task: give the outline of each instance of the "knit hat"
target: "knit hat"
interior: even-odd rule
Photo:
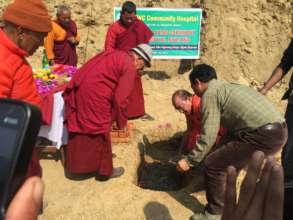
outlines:
[[[133,51],[144,59],[147,64],[148,67],[152,66],[151,65],[151,60],[153,55],[152,48],[147,44],[140,44],[136,47],[131,49]]]
[[[51,20],[46,7],[42,0],[15,0],[15,1],[7,6],[3,13],[3,20],[6,21],[10,22],[14,24],[32,31],[39,32],[45,32],[43,33],[50,32],[52,29]]]

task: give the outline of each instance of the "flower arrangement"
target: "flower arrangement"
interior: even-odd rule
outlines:
[[[42,94],[50,92],[51,90],[60,85],[62,85],[68,82],[76,71],[77,69],[76,67],[72,66],[58,64],[44,69],[34,69],[33,74],[37,87],[39,93]]]

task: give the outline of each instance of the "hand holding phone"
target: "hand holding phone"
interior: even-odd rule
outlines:
[[[17,191],[25,180],[26,175],[29,162],[30,162],[32,153],[41,123],[41,114],[38,107],[19,101],[7,99],[0,99],[0,209],[1,207],[0,215],[0,219],[4,219],[5,211],[9,203]]]
[[[9,206],[6,213],[5,220],[33,220],[37,219],[38,214],[40,209],[41,209],[43,198],[44,188],[44,184],[40,178],[38,177],[32,177],[28,179],[25,182],[14,197]]]

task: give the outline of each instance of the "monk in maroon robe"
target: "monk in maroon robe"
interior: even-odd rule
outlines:
[[[61,41],[55,41],[54,44],[54,48],[53,50],[55,55],[54,62],[58,64],[64,64],[72,66],[77,66],[78,59],[76,51],[76,47],[78,44],[80,39],[78,34],[77,33],[77,27],[75,22],[71,20],[67,27],[63,29],[66,31],[66,35],[65,40]]]
[[[71,18],[71,13],[70,8],[64,5],[59,5],[57,11],[57,19],[52,22],[52,31],[48,33],[48,34],[44,41],[44,45],[47,57],[49,61],[50,65],[59,64],[63,64],[67,65],[76,66],[78,61],[77,56],[76,50],[76,46],[79,44],[80,38],[77,31],[77,26],[75,22]]]
[[[121,14],[120,20],[116,21],[109,27],[106,38],[105,45],[105,51],[111,51],[117,49],[127,51],[133,48],[142,43],[148,44],[153,35],[152,32],[143,21],[139,20],[136,16],[136,7],[134,3],[128,1],[123,4]],[[141,75],[139,72],[136,74],[134,88],[131,95],[127,111],[128,111],[128,118],[136,118],[144,115],[145,113],[144,101],[142,84],[141,79]]]
[[[126,125],[127,119],[127,111],[128,99],[133,89],[136,72],[142,68],[151,61],[145,56],[151,53],[151,49],[148,45],[144,45],[139,48],[134,48],[128,52],[120,51],[108,51],[100,53],[85,64],[77,71],[71,80],[64,93],[65,109],[65,124],[69,132],[69,137],[66,155],[66,171],[71,174],[85,174],[94,173],[99,180],[106,180],[112,177],[117,177],[123,174],[124,171],[122,167],[113,169],[112,156],[112,151],[110,137],[110,133],[112,122],[116,122],[117,128],[121,129]]]

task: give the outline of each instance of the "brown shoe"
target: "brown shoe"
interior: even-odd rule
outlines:
[[[116,167],[118,168],[114,168],[113,171],[112,175],[110,176],[106,176],[97,174],[95,178],[98,181],[106,181],[112,178],[116,178],[121,176],[123,175],[125,171],[123,167]]]

